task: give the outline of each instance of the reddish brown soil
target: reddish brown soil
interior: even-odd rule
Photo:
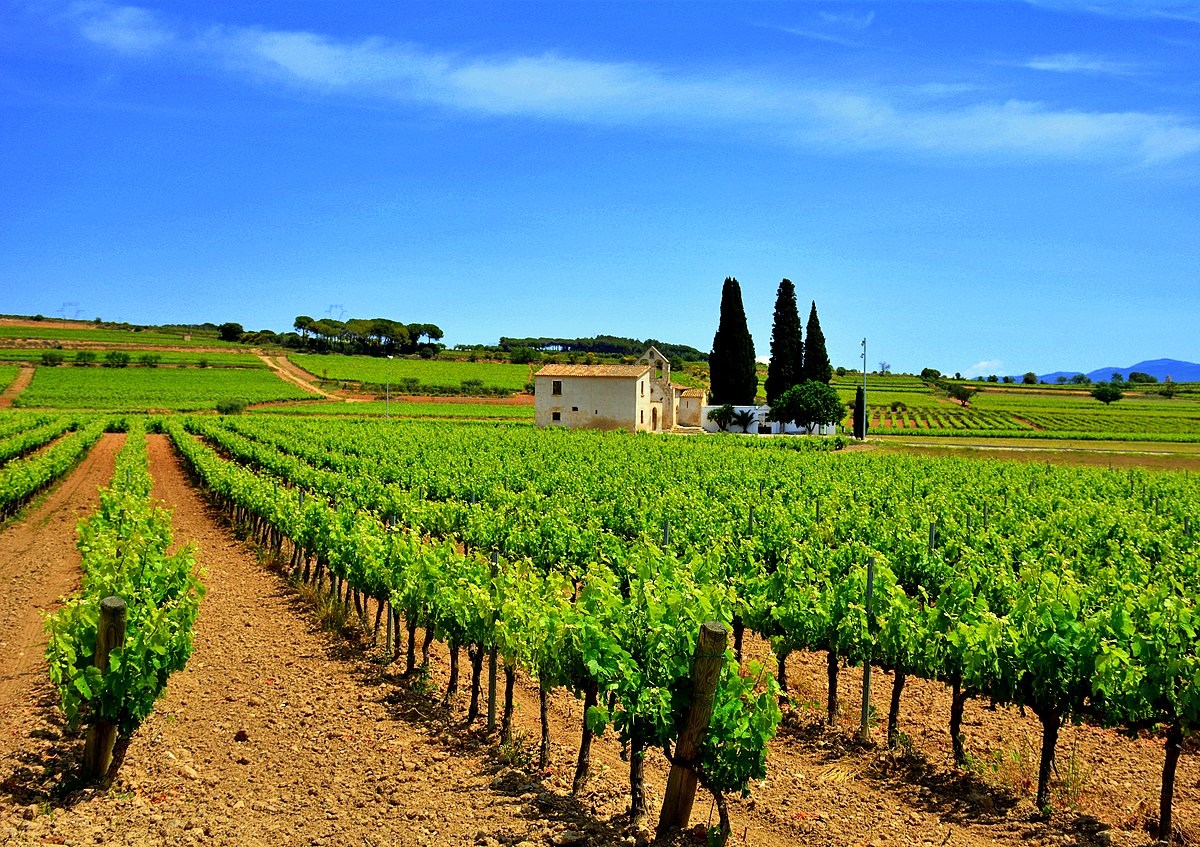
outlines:
[[[21,365],[16,377],[0,394],[0,408],[10,408],[17,396],[29,386],[36,370],[31,366]]]
[[[45,677],[42,613],[51,609],[59,597],[72,591],[79,579],[79,555],[75,547],[77,523],[98,507],[98,489],[110,481],[123,436],[106,433],[68,479],[0,531],[0,737],[9,738],[16,730],[16,723],[29,709],[28,691]]]
[[[456,396],[404,395],[392,395],[392,400],[398,402],[430,403],[441,404],[483,404],[517,406],[534,406],[535,399],[533,395],[522,394],[505,397],[478,397]]]
[[[429,676],[405,679],[366,638],[327,633],[315,625],[311,608],[276,570],[261,565],[252,547],[236,540],[190,485],[165,440],[150,437],[155,494],[173,507],[177,538],[195,542],[209,589],[196,630],[196,650],[186,670],[172,678],[166,696],[129,745],[118,780],[110,791],[71,789],[81,741],[60,726],[44,681],[23,680],[25,706],[0,739],[0,842],[257,845],[458,845],[633,844],[649,836],[626,821],[626,767],[610,734],[595,744],[593,778],[579,798],[568,796],[581,713],[579,701],[559,691],[551,703],[553,742],[550,774],[540,780],[526,769],[538,733],[536,686],[521,677],[517,689],[517,743],[503,749],[479,727],[464,727],[462,697],[447,711],[437,706],[449,670],[445,648],[435,643]],[[1098,729],[1067,727],[1062,734],[1054,799],[1059,810],[1046,822],[1036,818],[1030,799],[1038,739],[1034,717],[969,701],[964,729],[974,764],[966,773],[952,768],[947,732],[949,698],[942,684],[910,681],[901,710],[907,750],[894,754],[853,743],[862,677],[853,669],[841,673],[844,719],[834,729],[824,729],[824,657],[800,654],[788,662],[796,706],[772,746],[768,777],[748,799],[732,801],[734,845],[990,845],[1145,844],[1150,840],[1140,828],[1155,802],[1162,751],[1157,741],[1132,741]],[[1189,755],[1180,763],[1175,814],[1188,829],[1200,825],[1200,773]],[[667,765],[656,751],[646,761],[652,809],[660,802]],[[884,714],[892,679],[874,674],[873,703]],[[711,801],[700,792],[692,820],[706,821]],[[766,644],[750,638],[747,652],[768,659]]]

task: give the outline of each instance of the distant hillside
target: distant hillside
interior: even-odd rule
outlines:
[[[1127,367],[1103,367],[1087,373],[1088,378],[1094,382],[1111,380],[1114,373],[1120,373],[1123,379],[1127,379],[1130,373],[1135,371],[1148,374],[1155,377],[1161,382],[1169,378],[1175,382],[1200,382],[1200,364],[1171,359],[1157,359],[1144,361]],[[1048,383],[1055,383],[1060,376],[1069,379],[1080,371],[1060,371],[1039,376],[1039,380]]]

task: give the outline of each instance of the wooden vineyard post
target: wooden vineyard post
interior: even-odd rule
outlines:
[[[493,642],[488,655],[488,695],[487,718],[487,732],[493,732],[496,728],[497,671],[497,647]],[[498,572],[499,556],[498,552],[493,551],[491,559],[491,575],[494,580]]]
[[[109,596],[100,601],[100,618],[97,632],[94,665],[103,674],[109,670],[109,655],[112,650],[122,648],[125,639],[127,606],[122,598]],[[113,752],[118,726],[110,721],[94,721],[89,727],[85,742],[84,759],[84,768],[87,778],[99,778],[104,777],[112,763]]]
[[[871,663],[873,656],[869,654],[865,659],[863,665],[862,702],[861,719],[859,733],[859,740],[865,743],[869,741],[870,737],[868,724],[870,708]],[[865,598],[865,611],[869,629],[872,606],[875,557],[869,557],[867,563],[867,580]],[[932,541],[933,526],[931,525],[931,539]]]
[[[691,675],[692,689],[691,705],[684,727],[679,736],[668,780],[658,826],[659,835],[670,829],[688,825],[698,780],[694,769],[699,751],[707,732],[714,705],[713,700],[724,660],[728,636],[726,627],[719,622],[709,621],[702,625],[695,650]]]

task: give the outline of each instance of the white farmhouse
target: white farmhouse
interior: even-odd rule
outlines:
[[[633,365],[585,365],[555,364],[544,366],[535,375],[535,421],[538,427],[557,426],[572,428],[623,429],[633,432],[662,432],[701,425],[700,413],[706,399],[706,392],[701,389],[692,389],[670,383],[670,362],[653,346]]]

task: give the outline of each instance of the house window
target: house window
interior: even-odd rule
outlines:
[[[572,409],[573,412],[578,412],[579,410],[580,409],[576,406],[573,406]]]
[[[644,423],[644,410],[640,410],[639,413],[639,423]]]
[[[554,380],[552,383],[552,395],[557,396],[562,396],[562,380]]]
[[[561,421],[561,413],[556,411],[552,413],[552,421],[557,422]]]

